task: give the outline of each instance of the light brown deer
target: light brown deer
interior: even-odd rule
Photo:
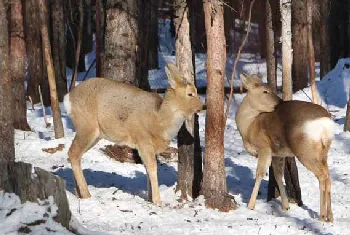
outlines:
[[[259,77],[255,75],[251,75],[241,74],[240,77],[247,91],[247,93],[238,109],[236,116],[236,123],[243,140],[243,144],[249,153],[258,158],[258,163],[256,171],[256,179],[249,203],[247,208],[254,209],[259,188],[267,169],[271,163],[273,168],[282,199],[282,206],[283,210],[289,210],[289,204],[284,187],[282,179],[284,170],[284,157],[296,156],[303,165],[308,169],[313,172],[319,181],[320,197],[320,220],[332,222],[333,218],[331,203],[331,185],[329,171],[327,161],[327,156],[333,137],[334,123],[329,113],[322,107],[312,103],[300,101],[282,101],[269,87],[265,86]]]
[[[197,91],[193,83],[188,83],[174,64],[168,64],[165,68],[170,85],[163,98],[157,94],[144,91],[134,86],[120,82],[101,78],[89,79],[78,86],[64,98],[64,103],[76,130],[76,134],[69,151],[69,158],[73,171],[78,197],[85,198],[91,197],[84,177],[81,165],[82,155],[97,143],[102,138],[110,140],[119,145],[125,145],[138,150],[147,172],[148,180],[148,198],[157,205],[161,206],[158,184],[156,154],[162,152],[167,148],[169,143],[177,134],[182,124],[188,116],[203,109],[204,105],[198,96]]]

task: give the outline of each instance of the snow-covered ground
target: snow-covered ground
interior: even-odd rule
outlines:
[[[119,163],[105,155],[100,149],[111,142],[103,140],[83,156],[82,164],[92,198],[81,200],[74,195],[74,184],[71,167],[67,160],[67,153],[74,135],[74,129],[62,105],[62,117],[65,129],[65,137],[61,139],[54,139],[53,129],[45,127],[41,105],[35,105],[35,111],[28,105],[28,120],[33,132],[15,131],[16,161],[23,161],[52,172],[66,180],[68,201],[73,215],[72,227],[81,234],[153,234],[157,235],[170,234],[337,234],[350,234],[350,163],[350,133],[342,132],[345,115],[345,104],[349,94],[350,70],[350,59],[344,59],[317,85],[324,105],[330,110],[337,124],[335,136],[329,154],[329,164],[332,182],[332,198],[334,217],[334,223],[325,223],[318,221],[319,207],[319,195],[318,182],[314,175],[298,163],[300,181],[304,206],[291,205],[291,209],[287,212],[281,211],[281,203],[279,199],[266,203],[268,175],[262,182],[255,211],[246,208],[255,179],[256,159],[248,154],[244,148],[234,120],[237,103],[233,102],[225,134],[225,163],[227,175],[228,192],[233,195],[239,206],[237,210],[225,213],[205,208],[203,196],[193,201],[181,202],[175,192],[177,169],[177,163],[158,163],[158,170],[160,190],[163,207],[157,207],[147,201],[146,172],[142,164]],[[45,202],[21,204],[16,195],[0,192],[0,234],[21,234],[26,232],[32,234],[72,234],[51,219],[55,214],[55,207],[50,198]],[[238,67],[240,72],[258,73],[266,79],[266,68],[264,61],[251,54],[243,54]],[[161,69],[149,72],[152,87],[166,87],[164,65],[167,61],[175,61],[175,57],[163,52],[160,56]],[[205,55],[196,55],[197,77],[201,84],[205,84]],[[294,94],[294,99],[307,100],[311,97],[310,89],[307,88]],[[200,135],[203,148],[204,144],[205,113],[200,113]],[[65,144],[64,150],[51,154],[42,151],[42,148],[58,147],[58,144]],[[228,78],[232,67],[233,58],[229,58],[227,64]],[[235,95],[238,104],[244,95]],[[52,123],[50,108],[46,108],[49,118]],[[32,223],[38,220],[44,220],[39,226]],[[176,146],[175,140],[170,144]],[[87,64],[91,60],[87,57]]]

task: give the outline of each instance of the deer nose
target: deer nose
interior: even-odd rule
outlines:
[[[202,110],[207,110],[207,105],[205,103],[202,107]]]

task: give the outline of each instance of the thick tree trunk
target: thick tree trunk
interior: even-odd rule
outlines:
[[[66,194],[66,189],[64,180],[44,170],[35,167],[32,170],[32,165],[21,162],[13,162],[9,163],[0,163],[0,188],[6,192],[18,195],[22,203],[29,201],[36,202],[40,199],[42,200],[47,199],[52,195],[54,203],[57,207],[57,216],[53,217],[55,221],[61,224],[68,229],[71,217],[71,214]],[[36,177],[33,177],[34,173]]]
[[[297,91],[307,87],[308,83],[308,55],[307,32],[307,15],[306,2],[302,0],[292,0],[292,31],[293,55],[293,62],[292,69],[293,91]]]
[[[59,0],[50,1],[51,19],[51,30],[52,50],[53,62],[55,70],[55,75],[57,87],[58,100],[62,103],[64,95],[67,93],[66,65],[66,56],[65,52],[66,44],[66,24],[65,7],[63,2]]]
[[[273,16],[271,6],[271,0],[266,0],[266,3],[264,4],[265,10],[265,16],[266,38],[266,57],[267,73],[267,77],[268,83],[271,89],[276,93],[277,93],[277,88],[276,67],[276,59],[275,54],[276,56],[275,46],[273,20]]]
[[[25,67],[26,51],[24,37],[24,26],[23,21],[22,0],[15,0],[11,2],[10,9],[10,23],[9,21],[10,29],[10,55],[9,55],[11,63],[10,64],[10,78],[12,85],[12,99],[13,97],[12,110],[13,124],[15,129],[30,130],[29,126],[27,122],[27,111],[25,95],[25,89],[24,85],[25,77]]]
[[[47,22],[48,11],[47,10],[46,0],[39,0],[38,7],[39,12],[40,10],[41,28],[41,33],[44,51],[45,62],[46,64],[47,70],[50,89],[51,107],[53,119],[54,126],[55,138],[60,138],[64,137],[64,131],[62,122],[61,115],[57,93],[55,75],[52,58],[51,48],[48,31]]]
[[[180,130],[178,136],[178,171],[177,190],[181,191],[181,198],[186,199],[190,196],[191,198],[195,198],[199,195],[202,176],[202,162],[199,136],[198,115],[193,115],[192,119],[187,123],[193,131],[193,133],[189,133],[184,124]],[[195,83],[195,72],[194,55],[191,40],[191,26],[193,23],[190,11],[193,9],[188,1],[180,0],[174,0],[175,18],[174,17],[175,31],[176,63],[180,71],[186,80],[190,83]]]
[[[205,153],[202,192],[206,200],[206,206],[210,208],[216,208],[222,211],[228,211],[237,208],[228,195],[226,181],[226,176],[224,158],[224,82],[226,55],[226,48],[223,17],[223,7],[221,2],[217,0],[203,1],[205,17],[205,23],[207,39],[207,79],[208,83],[207,96],[206,136],[205,141],[206,148]]]
[[[138,45],[139,28],[138,25],[138,4],[136,0],[123,1],[119,0],[107,0],[106,19],[105,51],[104,72],[104,77],[110,79],[122,81],[135,84],[136,80],[137,70],[136,63],[140,50],[137,49]]]
[[[12,119],[12,108],[11,101],[12,97],[11,88],[11,83],[9,75],[9,68],[10,66],[8,54],[8,31],[6,30],[8,27],[8,23],[6,15],[8,6],[6,1],[0,1],[0,29],[2,29],[0,32],[0,108],[0,158],[0,162],[6,162],[15,161],[14,138],[14,131]]]
[[[50,97],[48,84],[47,73],[43,59],[42,45],[40,33],[40,19],[37,13],[37,0],[28,0],[24,1],[25,6],[25,39],[27,55],[28,67],[28,76],[29,78],[27,91],[27,95],[31,97],[34,103],[40,102],[40,99],[38,86],[40,85],[42,90],[44,103],[46,106],[50,106]]]
[[[320,78],[322,79],[330,70],[330,54],[329,35],[329,31],[328,27],[329,23],[329,12],[330,8],[329,7],[330,1],[328,0],[319,0],[320,10],[320,19],[321,17],[320,26]]]
[[[123,0],[108,0],[106,6],[106,21],[105,44],[105,49],[103,65],[103,74],[106,78],[120,81],[136,85],[137,80],[137,76],[139,73],[137,63],[141,55],[142,50],[138,49],[139,37],[140,32],[139,25],[139,2],[136,0],[121,1]],[[125,153],[128,151],[120,151]]]

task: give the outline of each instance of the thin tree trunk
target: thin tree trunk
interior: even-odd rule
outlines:
[[[292,100],[292,78],[291,76],[293,60],[292,48],[291,27],[291,4],[290,0],[280,0],[281,6],[280,5],[281,11],[282,32],[281,36],[282,44],[282,72],[283,70],[282,79],[283,100]]]
[[[347,132],[345,131],[350,131],[350,99],[347,103],[346,118],[345,117],[344,131]]]
[[[48,13],[47,9],[46,0],[39,0],[39,7],[41,23],[41,33],[44,51],[44,55],[47,69],[49,84],[50,88],[51,106],[52,113],[54,126],[55,138],[60,138],[64,137],[64,133],[59,104],[57,93],[55,75],[52,58],[51,47],[48,33],[47,20],[47,13]]]
[[[11,100],[12,93],[11,92],[11,83],[9,75],[9,70],[8,43],[8,31],[5,29],[8,29],[8,23],[6,15],[8,6],[6,1],[0,1],[0,29],[2,29],[0,32],[0,108],[0,158],[0,162],[6,162],[15,161],[14,138],[14,130],[12,120],[12,112],[8,111],[12,109]]]
[[[103,29],[102,22],[102,0],[96,0],[96,42],[96,76],[99,77],[103,77],[102,68],[102,44],[103,40],[102,39],[102,27]]]
[[[270,87],[277,95],[277,87],[276,66],[276,59],[275,54],[276,56],[274,36],[273,17],[271,5],[271,0],[266,0],[265,6],[265,16],[266,38],[266,54],[267,76],[267,80]],[[273,168],[270,165],[269,170],[269,178],[268,187],[267,202],[274,198],[278,196],[276,192],[278,188],[276,180],[274,176]]]
[[[33,103],[39,103],[40,99],[38,87],[40,85],[42,88],[44,105],[49,106],[50,104],[50,96],[48,86],[47,71],[46,71],[43,59],[42,45],[40,33],[40,18],[37,12],[37,0],[27,0],[23,1],[25,5],[25,39],[27,55],[28,67],[28,76],[29,78],[27,91],[27,95],[31,97]]]
[[[81,53],[81,49],[83,32],[83,23],[84,17],[83,4],[83,0],[79,0],[79,22],[78,35],[76,43],[75,60],[73,73],[72,80],[70,86],[70,92],[73,88],[74,90],[76,80],[78,75],[78,69],[79,61]]]
[[[282,34],[282,69],[283,73],[282,82],[283,96],[283,100],[292,100],[292,90],[291,71],[291,67],[293,63],[292,51],[291,26],[291,4],[290,0],[280,0],[281,8]],[[298,205],[302,205],[301,194],[298,177],[298,171],[295,160],[295,157],[290,157],[285,159],[285,170],[284,174],[286,182],[286,188],[288,195],[289,199],[298,202]]]
[[[266,58],[267,56],[267,40],[268,34],[268,26],[266,25],[267,21],[266,16],[267,18],[267,14],[266,13],[264,14],[258,14],[258,30],[260,46],[260,57],[262,58]],[[257,5],[258,9],[262,9],[263,10],[267,7],[269,7],[266,5],[270,5],[270,4],[268,0],[264,0],[266,1],[257,1]],[[270,6],[269,6],[270,8],[272,7]],[[272,26],[272,21],[271,24]]]
[[[307,14],[306,5],[305,1],[301,0],[292,0],[292,30],[293,38],[292,36],[293,50],[293,62],[292,69],[293,87],[293,91],[297,91],[307,87],[308,83],[308,55],[307,32]]]
[[[328,27],[329,21],[329,11],[330,11],[329,7],[330,1],[328,0],[319,0],[321,20],[320,25],[320,78],[322,79],[330,70],[330,49],[329,42],[330,44],[329,35],[329,31]]]
[[[64,1],[58,0],[50,1],[51,17],[51,30],[50,32],[52,43],[51,42],[52,50],[53,62],[55,70],[55,75],[57,87],[58,99],[61,103],[63,101],[63,97],[67,92],[66,65],[66,56],[65,52],[66,44],[66,26],[65,5]]]
[[[194,114],[187,124],[193,131],[191,134],[185,127],[184,123],[178,134],[178,177],[176,190],[181,192],[181,198],[188,199],[188,196],[195,198],[199,195],[200,189],[200,184],[202,177],[202,169],[201,152],[199,136],[198,119],[198,115]],[[175,0],[174,5],[175,17],[174,21],[175,25],[175,31],[176,63],[180,71],[186,80],[190,83],[195,83],[195,72],[194,55],[191,40],[191,25],[193,25],[193,20],[191,23],[191,6],[188,1],[180,0]]]
[[[307,37],[308,41],[309,63],[309,69],[310,81],[312,96],[313,103],[317,104],[319,103],[317,94],[317,90],[315,80],[315,54],[313,41],[312,34],[312,0],[306,0],[307,10],[308,33]]]
[[[223,9],[222,3],[219,0],[203,1],[204,8],[206,32],[207,38],[207,79],[208,83],[207,96],[206,136],[205,141],[206,146],[203,176],[202,192],[206,200],[206,206],[210,208],[216,208],[222,211],[228,211],[237,208],[228,195],[226,181],[226,176],[224,158],[224,84],[226,53],[226,47],[224,30]]]
[[[271,6],[271,0],[266,0],[265,7],[265,16],[266,38],[266,55],[267,73],[267,77],[268,83],[271,89],[276,93],[277,92],[277,88],[276,67],[276,59],[275,54],[276,56],[275,46],[274,35],[273,18]]]
[[[158,56],[158,47],[159,43],[158,36],[158,0],[147,0],[145,1],[150,1],[150,17],[148,23],[148,31],[149,29],[148,35],[149,39],[148,40],[148,69],[158,69],[159,65]]]
[[[22,0],[15,0],[11,2],[10,9],[10,23],[9,21],[10,29],[10,55],[9,55],[11,63],[10,64],[10,77],[12,85],[12,90],[13,106],[12,110],[13,124],[15,129],[30,130],[29,126],[27,122],[27,111],[25,95],[25,89],[24,85],[25,77],[25,63],[26,51],[24,37],[24,26],[23,21]]]

